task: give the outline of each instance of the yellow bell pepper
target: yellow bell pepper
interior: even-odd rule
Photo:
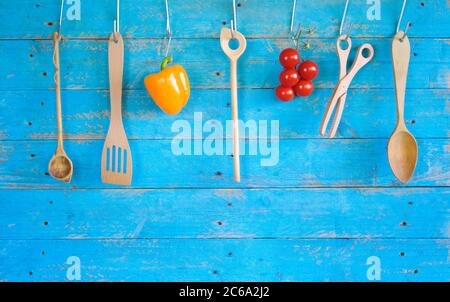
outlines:
[[[155,74],[149,75],[143,80],[148,92],[156,104],[166,113],[170,115],[175,115],[179,113],[187,103],[190,96],[190,89],[189,80],[186,71],[182,66],[177,64],[166,68],[167,63],[172,62],[172,57],[167,57],[162,61],[161,68],[161,72]]]

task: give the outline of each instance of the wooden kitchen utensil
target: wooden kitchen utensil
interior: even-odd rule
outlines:
[[[53,57],[53,61],[55,69],[55,73],[54,78],[56,86],[56,111],[58,134],[57,132],[58,141],[57,148],[54,154],[49,163],[48,168],[49,174],[55,179],[66,183],[70,183],[73,173],[73,166],[72,162],[65,152],[63,145],[62,113],[61,104],[60,72],[59,45],[59,35],[56,31],[53,35],[54,53]]]
[[[232,114],[233,136],[233,141],[234,175],[234,179],[236,182],[240,182],[240,161],[239,140],[238,95],[237,67],[238,58],[245,52],[246,46],[246,38],[239,32],[226,28],[221,29],[220,39],[221,47],[225,54],[229,57],[231,66],[230,70],[232,103]],[[230,49],[229,43],[232,39],[236,39],[239,43],[238,49]]]
[[[410,42],[404,31],[399,31],[395,36],[392,45],[392,54],[396,93],[397,107],[397,125],[388,143],[388,159],[392,170],[394,174],[401,182],[406,183],[410,180],[413,175],[417,163],[418,153],[418,148],[417,143],[413,135],[407,130],[404,119],[404,106],[407,80],[410,58]]]
[[[123,76],[124,54],[124,45],[122,37],[119,32],[115,32],[110,36],[108,48],[111,109],[111,118],[108,132],[103,149],[102,156],[102,170],[101,168],[102,180],[104,183],[120,185],[130,185],[132,178],[132,157],[130,148],[124,128],[122,118],[122,86]]]
[[[332,96],[327,105],[320,129],[320,134],[324,136],[331,117],[334,111],[335,111],[329,137],[333,138],[337,131],[345,105],[348,90],[353,79],[362,67],[363,67],[371,61],[374,55],[374,50],[371,44],[364,44],[359,47],[357,55],[351,68],[347,74],[347,62],[352,45],[350,37],[347,35],[341,35],[337,40],[336,46],[340,64],[340,79],[334,91]],[[340,45],[342,41],[347,41],[348,46],[346,49],[342,49]],[[367,51],[366,55],[363,54]]]

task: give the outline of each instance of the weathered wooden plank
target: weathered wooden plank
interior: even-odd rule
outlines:
[[[48,0],[36,1],[22,0],[19,5],[13,1],[1,1],[0,6],[0,19],[4,21],[0,25],[0,38],[49,38],[52,32],[57,30],[60,2]],[[216,0],[171,0],[172,29],[175,36],[187,38],[218,37],[220,29],[224,24],[228,24],[232,17],[232,9],[230,1]],[[292,4],[292,0],[245,0],[239,2],[238,13],[238,25],[240,31],[251,37],[283,37],[288,35]],[[393,36],[402,4],[395,0],[374,1],[371,3],[361,0],[351,2],[347,22],[353,24],[352,36],[371,36],[384,37]],[[164,1],[142,0],[140,1],[122,1],[121,6],[121,30],[124,36],[136,38],[149,37],[163,37],[165,33],[165,12]],[[450,25],[448,17],[448,3],[444,0],[425,1],[421,0],[408,1],[404,19],[413,23],[409,35],[419,37],[449,37],[447,29]],[[64,21],[63,33],[68,36],[91,38],[108,36],[112,30],[112,21],[115,16],[115,3],[105,0],[87,1],[81,0],[81,21]],[[311,1],[300,3],[297,8],[297,21],[306,28],[316,28],[313,36],[326,37],[338,36],[338,29],[344,6],[342,0],[329,0],[327,1]],[[374,2],[380,4],[379,17],[373,14]]]
[[[3,190],[0,202],[0,240],[19,239],[78,239],[195,238],[390,238],[448,238],[450,234],[448,223],[450,218],[449,188],[403,189],[285,189],[245,190],[235,189],[211,190]]]
[[[81,281],[368,281],[367,272],[373,263],[370,257],[377,257],[380,262],[381,274],[381,281],[449,281],[450,270],[448,255],[450,240],[299,240],[240,240],[232,239],[210,240],[153,240],[58,240],[0,241],[0,253],[3,259],[0,263],[0,281],[67,281],[67,270],[73,265],[72,260],[67,264],[68,257],[77,256],[80,262]]]
[[[195,113],[200,113],[204,124],[213,119],[225,124],[231,117],[229,93],[222,90],[193,90],[189,105],[176,117],[164,115],[150,99],[146,91],[124,91],[124,119],[130,139],[171,139],[175,134],[171,129],[172,124],[179,119],[188,120],[193,126]],[[333,91],[329,89],[320,89],[309,99],[298,99],[289,103],[282,103],[276,100],[273,90],[251,90],[240,90],[239,114],[242,120],[268,121],[275,120],[279,121],[279,132],[276,136],[282,138],[320,138],[319,130],[321,121],[328,99]],[[0,91],[0,140],[23,140],[56,138],[54,98],[54,91]],[[366,90],[354,89],[349,92],[347,103],[337,137],[346,138],[388,138],[394,129],[396,121],[396,107],[394,90]],[[109,91],[73,90],[63,91],[63,111],[64,131],[68,139],[103,139],[109,123]],[[448,138],[450,90],[414,90],[407,90],[406,117],[409,130],[418,138]],[[16,116],[20,111],[20,119]]]
[[[204,141],[182,141],[185,146],[189,146],[192,156],[176,155],[172,152],[172,140],[143,140],[130,142],[134,162],[133,188],[190,188],[194,187],[209,188],[249,187],[313,187],[400,186],[390,170],[386,155],[387,139],[350,139],[346,140],[304,139],[300,140],[281,140],[277,149],[277,142],[265,149],[267,142],[262,141],[250,141],[241,146],[242,155],[242,183],[236,185],[233,181],[233,172],[232,157],[228,155],[218,155],[208,156],[213,150],[201,147]],[[56,147],[56,141],[2,141],[0,145],[0,188],[61,188],[68,187],[57,182],[46,176],[48,161]],[[414,177],[408,186],[450,186],[450,180],[448,168],[450,162],[449,139],[418,140],[419,154],[418,163]],[[100,181],[100,161],[103,140],[67,141],[65,147],[74,164],[75,170],[72,185],[79,188],[107,188]],[[220,141],[216,144],[223,147],[227,154],[231,154],[232,144]],[[255,155],[249,155],[251,146],[256,150]],[[181,142],[175,142],[175,146],[179,146]]]
[[[0,90],[50,89],[54,87],[52,55],[53,47],[51,41],[19,40],[0,40]],[[107,58],[107,41],[70,40],[61,45],[61,67],[62,87],[74,89],[109,89]],[[220,48],[218,39],[198,39],[194,40],[176,39],[172,42],[176,62],[181,63],[188,72],[193,88],[229,88],[229,61]],[[450,88],[448,78],[449,71],[450,45],[449,40],[411,39],[412,47],[412,55],[407,88],[431,88],[446,89]],[[246,52],[240,61],[239,74],[239,88],[272,88],[278,85],[278,76],[281,70],[278,60],[280,51],[289,45],[289,41],[273,39],[250,39]],[[144,89],[143,80],[147,74],[158,71],[164,48],[158,40],[132,40],[125,43],[125,56],[124,89]],[[376,54],[372,62],[359,73],[352,84],[352,88],[394,88],[391,55],[391,39],[353,39],[355,47],[364,42],[371,42],[374,46]],[[322,88],[334,88],[337,81],[339,68],[334,39],[311,39],[312,48],[302,53],[304,57],[318,62],[320,69],[320,75],[315,81],[316,86]]]

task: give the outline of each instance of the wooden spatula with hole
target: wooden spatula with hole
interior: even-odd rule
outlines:
[[[122,118],[122,86],[123,76],[124,54],[124,45],[122,37],[118,31],[110,36],[108,48],[109,68],[110,91],[111,109],[110,125],[103,149],[102,156],[101,171],[103,183],[119,185],[131,185],[132,175],[132,157],[130,148],[124,128]]]

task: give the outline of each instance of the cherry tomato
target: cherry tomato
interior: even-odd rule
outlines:
[[[314,87],[313,83],[309,80],[301,80],[294,86],[295,94],[298,96],[304,97],[308,96],[314,91]]]
[[[298,73],[295,69],[286,69],[280,73],[279,79],[282,86],[291,88],[292,87],[296,85],[300,79],[300,77]]]
[[[294,89],[292,88],[282,86],[278,86],[276,89],[276,95],[278,99],[284,102],[288,102],[294,99],[295,96]]]
[[[300,62],[300,55],[298,51],[289,47],[281,52],[279,59],[282,66],[286,68],[295,68]]]
[[[318,66],[315,62],[311,61],[305,61],[301,63],[298,69],[298,71],[302,79],[308,80],[312,80],[316,78],[318,74],[319,71]]]

